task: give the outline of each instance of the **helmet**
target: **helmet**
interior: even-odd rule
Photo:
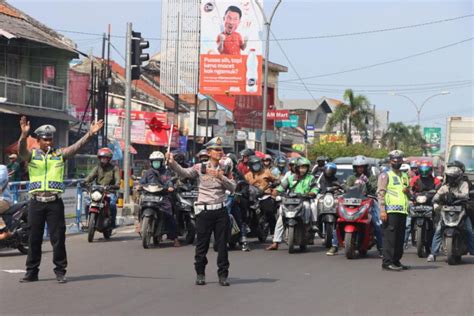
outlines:
[[[267,154],[266,154],[262,160],[264,161],[268,160],[273,161],[273,159],[271,155]]]
[[[233,153],[229,153],[225,156],[228,157],[230,160],[231,158],[231,160],[233,164],[233,166],[237,166],[237,156]]]
[[[298,158],[291,158],[289,161],[289,165],[296,165]]]
[[[323,171],[325,176],[327,177],[331,177],[335,175],[337,171],[337,166],[336,164],[331,162],[332,163],[327,163],[324,167],[324,171]]]
[[[368,166],[369,164],[369,163],[366,157],[361,155],[357,155],[353,160],[352,165],[353,167],[364,166]]]
[[[321,155],[323,156],[318,156],[316,159],[316,161],[323,161],[325,162],[329,160],[327,156]]]
[[[99,149],[97,155],[98,158],[107,158],[111,159],[113,155],[113,154],[112,150],[106,147]]]
[[[405,172],[411,171],[410,170],[410,165],[406,164],[402,164],[400,168],[400,171]]]
[[[418,162],[417,160],[413,160],[412,162],[411,160],[410,167],[412,169],[417,169],[419,167]]]
[[[155,151],[150,154],[149,159],[150,161],[159,160],[164,160],[165,158],[163,153],[159,151]]]
[[[198,158],[202,156],[206,156],[210,157],[209,156],[207,149],[203,149],[199,151],[197,155]]]
[[[420,164],[419,169],[419,173],[421,177],[427,177],[432,174],[433,169],[432,167],[432,163],[430,162],[424,161]]]
[[[285,158],[281,157],[279,157],[278,159],[277,157],[276,163],[278,167],[282,167],[282,168],[286,167],[287,162]]]
[[[258,172],[262,170],[262,160],[258,156],[252,155],[254,156],[250,156],[249,159],[248,165],[251,171],[254,172]]]
[[[183,153],[179,152],[174,155],[174,160],[179,164],[180,164],[184,163],[185,159],[185,157]]]
[[[462,161],[455,160],[455,161],[448,163],[447,167],[454,166],[455,166],[461,169],[464,174],[465,170],[465,166],[464,163],[460,162]]]
[[[297,164],[298,168],[299,166],[303,166],[305,165],[309,167],[311,164],[311,163],[307,158],[303,157],[302,157],[298,159],[296,164]]]
[[[240,154],[242,157],[247,156],[249,157],[255,155],[255,152],[251,149],[247,149],[249,148],[242,150],[240,153]]]
[[[459,167],[454,165],[455,164],[450,163],[446,169],[445,172],[446,182],[451,186],[457,186],[462,179],[464,174],[463,170]]]

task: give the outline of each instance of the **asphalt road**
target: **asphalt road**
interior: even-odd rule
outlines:
[[[159,248],[144,250],[132,227],[123,228],[108,241],[99,240],[91,244],[87,243],[85,234],[69,237],[67,241],[69,265],[68,273],[69,283],[62,285],[56,283],[52,269],[52,253],[49,243],[44,246],[43,262],[39,283],[19,284],[26,257],[14,251],[0,252],[0,315],[58,314],[67,315],[91,314],[112,315],[124,314],[157,315],[371,315],[474,315],[474,257],[463,257],[464,264],[449,267],[442,256],[438,262],[430,263],[416,257],[413,247],[406,252],[402,262],[412,266],[412,270],[400,272],[381,271],[381,261],[372,250],[368,257],[349,261],[341,254],[334,257],[327,257],[319,242],[305,253],[289,255],[286,246],[275,252],[264,251],[262,245],[252,244],[253,251],[246,253],[235,251],[230,252],[230,287],[221,287],[217,282],[215,253],[210,251],[206,286],[199,287],[194,285],[193,255],[194,249],[191,245],[173,249],[170,242]]]

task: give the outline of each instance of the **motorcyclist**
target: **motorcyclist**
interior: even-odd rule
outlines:
[[[117,187],[113,189],[118,189],[120,184],[120,172],[119,167],[111,163],[113,153],[111,149],[106,147],[98,149],[97,156],[99,162],[97,165],[85,179],[84,182],[86,184],[96,183],[102,186],[112,186]],[[117,197],[115,193],[109,192],[108,196],[110,200],[109,202],[109,206],[111,218],[112,228],[116,228],[117,201]]]
[[[268,169],[268,170],[272,171],[273,165],[273,159],[271,155],[266,154],[262,160],[264,169]]]
[[[410,171],[408,173],[410,178],[412,178],[418,175],[419,173],[419,164],[417,160],[413,160],[412,162],[411,160],[409,167],[410,165]]]
[[[186,161],[185,160],[185,155],[183,153],[179,152],[175,154],[174,155],[174,159],[181,167],[186,168],[190,167]]]
[[[318,194],[318,189],[315,182],[315,178],[309,171],[311,162],[306,158],[302,157],[297,160],[295,171],[296,173],[284,178],[279,186],[274,192],[274,194],[289,191],[293,193],[314,197]],[[284,228],[282,216],[280,212],[279,212],[274,234],[273,243],[265,250],[278,250],[279,244],[283,241]],[[304,202],[307,203],[305,210],[310,213],[305,215],[312,221],[312,226],[316,226],[316,220],[315,207],[311,207],[310,202]]]
[[[317,180],[320,193],[324,194],[325,192],[326,194],[326,189],[329,187],[339,186],[341,185],[338,178],[336,177],[337,169],[337,165],[334,163],[330,162],[325,165],[323,169],[323,172]]]
[[[377,178],[371,174],[369,166],[369,162],[365,156],[360,155],[355,157],[352,164],[353,166],[354,174],[348,177],[345,185],[345,189],[348,190],[355,186],[363,185],[363,190],[369,195],[376,196],[377,192]],[[372,223],[374,227],[374,231],[380,258],[382,255],[383,237],[382,233],[380,217],[380,213],[377,201],[375,201],[370,211],[372,218]]]
[[[238,172],[243,176],[244,176],[249,172],[249,168],[248,164],[249,160],[249,157],[255,155],[255,152],[251,149],[245,149],[240,152],[241,158],[241,159],[238,164],[237,167]]]
[[[409,164],[404,163],[400,168],[400,171],[406,174],[410,177],[411,172],[411,168]]]
[[[157,184],[161,186],[170,193],[174,191],[172,179],[172,175],[169,169],[166,168],[164,162],[165,158],[163,153],[159,151],[155,151],[150,154],[149,159],[151,168],[146,171],[140,182],[141,185],[153,184]],[[177,234],[177,224],[173,213],[170,195],[165,195],[160,203],[160,209],[165,215],[165,220],[169,232],[168,239],[174,240],[174,246],[179,248],[180,244]]]
[[[198,152],[197,156],[198,160],[198,163],[203,163],[208,161],[209,159],[209,155],[207,150],[206,149],[202,149],[202,150]]]
[[[311,172],[317,179],[324,171],[324,166],[328,163],[329,159],[327,156],[321,155],[323,156],[318,156],[316,159],[316,164],[313,168]]]
[[[272,191],[271,184],[277,183],[277,180],[272,174],[270,170],[265,168],[261,159],[254,155],[249,158],[248,164],[250,171],[245,175],[245,179],[248,184],[256,187],[266,194],[272,194],[273,190]],[[260,206],[266,217],[270,226],[273,226],[275,222],[276,204],[274,198],[270,197],[261,201]],[[248,215],[248,209],[246,210],[242,210],[242,217],[245,218],[245,223]]]
[[[283,157],[278,157],[276,160],[276,166],[273,168],[272,173],[277,179],[281,179],[286,173],[288,171],[287,166],[287,160]]]
[[[433,204],[435,211],[439,211],[439,205],[445,205],[455,200],[469,200],[469,182],[464,178],[465,168],[463,163],[459,161],[455,161],[448,164],[445,173],[445,179],[442,185],[433,198]],[[435,262],[440,249],[442,241],[442,221],[440,221],[437,226],[433,239],[431,247],[431,253],[426,260],[429,262]],[[469,253],[474,256],[474,236],[472,223],[468,215],[464,226],[467,236]]]
[[[9,179],[7,167],[4,165],[0,165],[0,240],[6,239],[11,236],[11,232],[9,231],[5,222],[3,218],[3,214],[9,209],[13,202],[11,194],[8,187],[8,179]]]
[[[413,193],[425,192],[431,190],[438,189],[441,184],[441,181],[433,175],[433,166],[431,162],[426,161],[422,161],[418,168],[420,174],[410,179],[410,186]]]

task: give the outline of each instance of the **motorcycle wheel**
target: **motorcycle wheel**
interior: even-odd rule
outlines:
[[[325,248],[329,249],[332,245],[332,241],[334,232],[334,226],[331,224],[329,224],[325,223],[325,229],[324,244]]]
[[[295,238],[295,228],[294,226],[290,226],[288,229],[288,250],[290,254],[291,254],[295,252],[294,244]]]
[[[142,221],[142,233],[141,231],[142,238],[142,245],[144,249],[149,249],[151,246],[151,240],[153,233],[154,220],[150,217],[144,217]]]
[[[424,227],[417,226],[416,229],[415,234],[416,246],[417,250],[417,254],[419,258],[425,258],[427,255],[423,240],[424,241],[425,238],[423,228]]]
[[[454,265],[456,264],[461,260],[456,257],[460,257],[454,254],[454,249],[456,241],[456,236],[452,237],[447,237],[445,241],[446,250],[447,254],[447,260],[449,265]]]
[[[88,228],[88,242],[91,243],[93,242],[95,231],[95,227],[96,223],[97,215],[96,213],[90,213],[89,217]]]
[[[266,222],[265,221],[264,217],[263,217],[259,219],[257,235],[259,242],[261,242],[262,243],[266,241],[268,237],[269,233],[269,228]]]
[[[345,255],[347,259],[354,259],[356,250],[355,249],[355,239],[353,233],[345,233],[344,245],[345,249]]]

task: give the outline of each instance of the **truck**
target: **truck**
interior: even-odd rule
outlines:
[[[446,154],[446,159],[444,160],[448,163],[452,162],[456,160],[461,161],[466,166],[466,174],[473,185],[474,183],[474,117],[469,117],[453,116],[447,118]]]

